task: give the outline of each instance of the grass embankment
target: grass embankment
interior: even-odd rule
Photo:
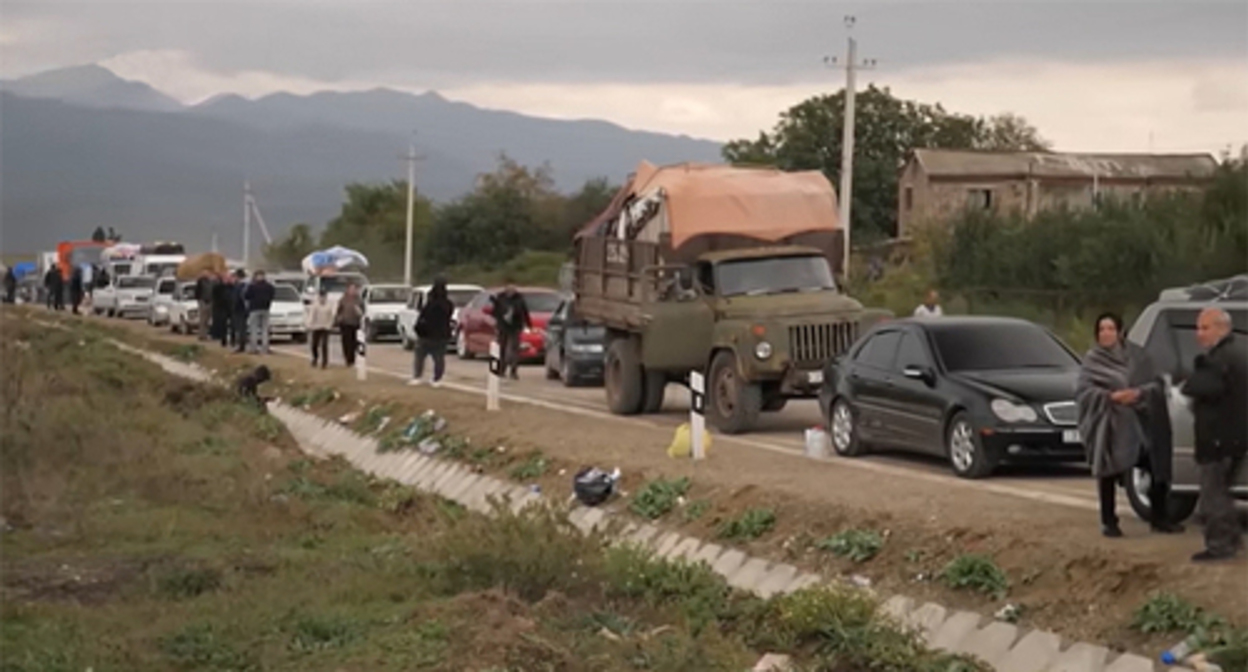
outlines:
[[[275,421],[216,390],[170,379],[150,363],[120,352],[87,330],[60,331],[7,319],[0,322],[3,395],[3,601],[0,635],[4,670],[665,670],[742,670],[763,650],[790,650],[813,669],[953,672],[974,666],[931,653],[875,615],[875,605],[861,593],[806,591],[767,602],[732,592],[704,566],[661,562],[633,548],[607,548],[604,536],[583,537],[558,513],[539,511],[485,518],[393,483],[370,480],[339,461],[304,460]]]

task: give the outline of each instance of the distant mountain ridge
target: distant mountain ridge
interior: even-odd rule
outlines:
[[[243,181],[250,179],[275,237],[296,221],[321,226],[339,210],[343,188],[348,182],[404,179],[403,155],[413,133],[422,161],[418,166],[417,190],[438,201],[448,201],[472,188],[476,175],[493,169],[501,153],[525,165],[550,164],[558,187],[569,192],[597,176],[621,182],[641,159],[662,163],[721,160],[718,142],[627,129],[605,121],[547,119],[451,101],[434,92],[416,95],[382,88],[359,92],[279,93],[252,100],[227,93],[188,107],[145,84],[123,80],[100,66],[82,66],[1,82],[0,145],[5,149],[0,194],[1,241],[5,252],[47,249],[63,238],[87,235],[98,225],[115,227],[129,238],[179,238],[194,247],[206,247],[215,229],[226,252],[238,246]]]

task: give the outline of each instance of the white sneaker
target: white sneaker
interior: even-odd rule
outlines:
[[[439,380],[434,380],[430,385],[434,388],[439,388],[442,386],[442,382]]]
[[[415,387],[424,385],[424,380],[417,378],[413,378],[408,381],[407,385]]]

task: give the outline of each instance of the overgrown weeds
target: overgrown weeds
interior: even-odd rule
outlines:
[[[771,530],[774,526],[776,518],[774,513],[771,509],[761,508],[751,508],[742,513],[738,518],[725,520],[718,529],[718,536],[722,539],[740,541],[756,540]]]
[[[544,476],[549,466],[547,459],[540,452],[530,455],[510,470],[509,474],[513,480],[524,482],[531,482]]]
[[[876,556],[883,547],[884,539],[881,534],[873,530],[864,530],[852,529],[840,532],[817,542],[816,547],[822,550],[829,551],[839,557],[843,557],[857,563],[865,562]]]
[[[678,501],[688,490],[691,484],[689,479],[684,477],[676,479],[666,479],[660,478],[652,480],[643,485],[634,497],[629,507],[632,512],[649,520],[655,520],[664,516],[676,506]]]
[[[1200,649],[1225,669],[1248,669],[1248,629],[1233,629],[1223,618],[1204,610],[1173,594],[1164,592],[1155,594],[1137,608],[1133,617],[1132,628],[1147,634],[1162,633],[1196,637]]]
[[[938,576],[949,587],[955,589],[967,589],[991,596],[995,599],[1002,599],[1009,591],[1009,581],[1004,571],[989,557],[975,554],[965,554],[957,557],[944,567]]]

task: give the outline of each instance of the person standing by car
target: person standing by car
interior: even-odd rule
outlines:
[[[315,299],[308,307],[305,313],[305,325],[311,335],[311,363],[314,368],[318,363],[322,369],[327,368],[329,335],[334,326],[335,318],[335,307],[328,302],[327,291],[322,287]]]
[[[1098,317],[1095,323],[1096,344],[1084,357],[1076,387],[1078,426],[1087,452],[1093,475],[1098,481],[1102,532],[1106,537],[1117,538],[1122,536],[1116,511],[1116,486],[1131,469],[1146,462],[1154,475],[1150,498],[1153,531],[1164,533],[1182,532],[1182,527],[1169,522],[1165,502],[1169,495],[1170,468],[1172,448],[1168,416],[1165,410],[1164,385],[1143,349],[1125,342],[1121,318],[1107,312]]]
[[[47,293],[47,308],[58,311],[63,310],[64,299],[63,295],[64,289],[64,284],[62,275],[58,265],[53,262],[45,276],[44,281],[45,289]]]
[[[1206,308],[1198,315],[1196,339],[1206,352],[1196,357],[1192,374],[1183,387],[1183,393],[1193,398],[1192,408],[1195,421],[1195,459],[1201,470],[1200,508],[1205,520],[1205,549],[1191,557],[1194,562],[1214,561],[1233,557],[1243,543],[1231,490],[1231,482],[1248,452],[1248,354],[1243,343],[1235,341],[1230,314],[1218,308]]]
[[[213,287],[211,298],[212,310],[212,317],[211,330],[214,340],[219,340],[223,348],[228,347],[231,333],[231,315],[233,311],[233,276],[228,273],[221,273]]]
[[[438,277],[434,282],[425,304],[421,309],[414,327],[417,339],[415,350],[412,378],[408,385],[422,385],[424,364],[426,357],[431,357],[434,365],[432,386],[439,386],[445,371],[445,354],[447,345],[451,337],[451,323],[455,308],[449,297],[446,280]]]
[[[250,348],[252,353],[259,353],[270,354],[270,310],[275,294],[274,288],[266,279],[264,271],[258,270],[244,292],[244,298],[247,304],[248,312],[248,323],[250,334]]]
[[[354,366],[359,345],[358,340],[358,333],[364,311],[357,286],[353,283],[348,285],[336,308],[334,322],[339,328],[344,359],[348,367]]]
[[[208,340],[212,306],[211,300],[214,282],[211,274],[207,269],[200,272],[195,285],[194,295],[198,306],[198,339],[202,341]]]
[[[244,353],[247,344],[248,310],[244,292],[247,286],[246,275],[242,269],[238,269],[235,273],[235,281],[232,293],[232,307],[231,324],[236,353]]]
[[[929,289],[924,301],[913,311],[913,316],[919,318],[929,317],[927,318],[943,317],[943,311],[939,303],[939,293],[934,289]]]
[[[518,380],[520,336],[525,329],[531,329],[531,318],[523,295],[518,292],[513,284],[509,283],[503,291],[491,299],[502,361],[502,365],[512,380]]]
[[[75,315],[79,314],[79,308],[83,300],[84,293],[83,278],[83,272],[81,267],[75,267],[72,272],[70,284],[70,296],[72,311]]]

